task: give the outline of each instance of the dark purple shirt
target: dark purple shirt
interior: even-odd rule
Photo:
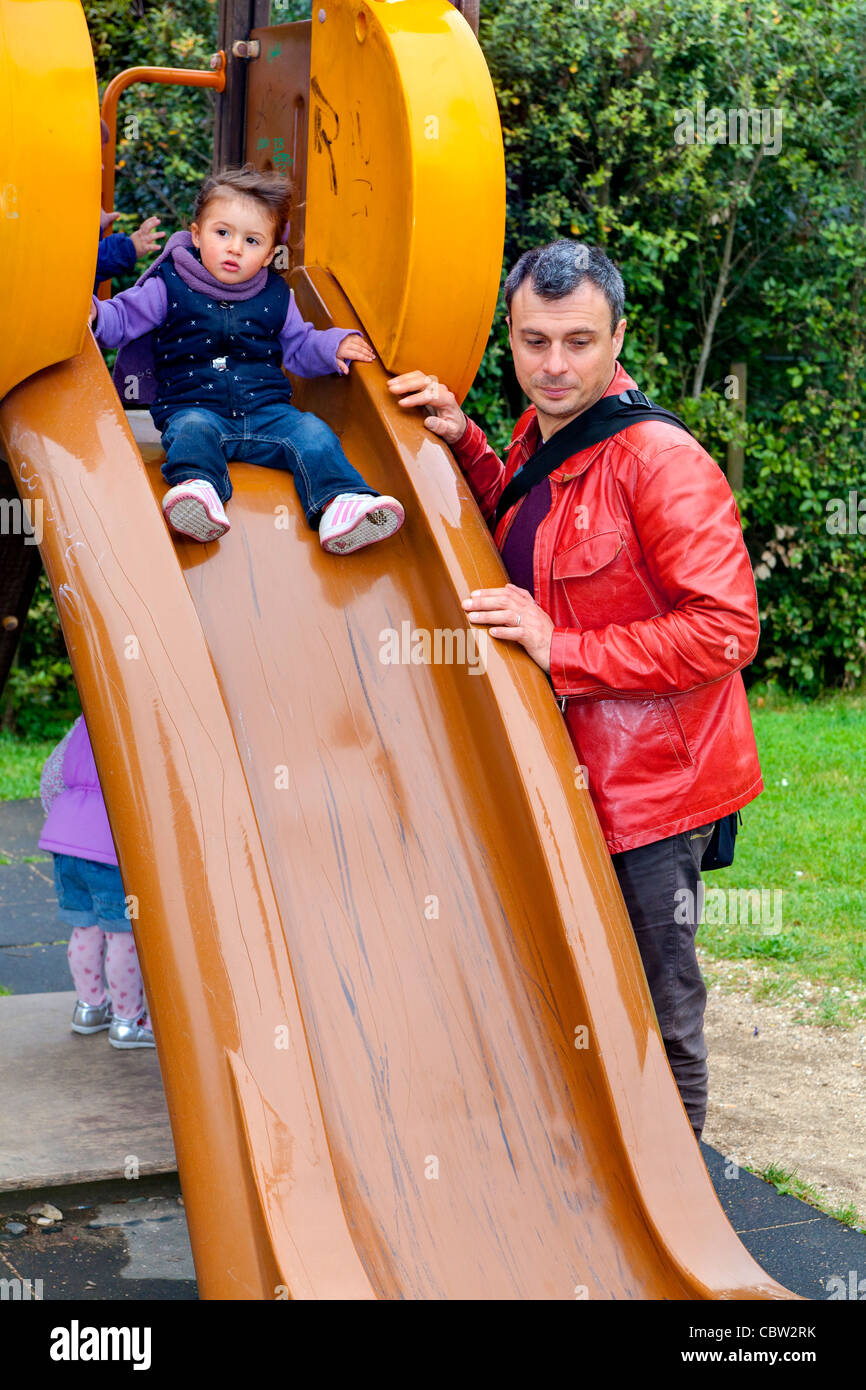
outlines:
[[[549,479],[545,478],[535,485],[523,499],[509,530],[501,553],[502,559],[511,582],[517,586],[526,590],[534,597],[534,549],[536,533],[539,525],[551,508],[551,489]]]

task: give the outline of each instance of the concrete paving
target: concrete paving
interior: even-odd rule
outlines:
[[[156,1050],[150,1049],[120,1051],[109,1046],[107,1031],[85,1037],[70,1031],[75,992],[0,997],[0,1055],[4,1058],[0,1087],[0,1190],[63,1184],[174,1171],[176,1163]]]

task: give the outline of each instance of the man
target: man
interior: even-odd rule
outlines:
[[[613,438],[575,453],[504,513],[493,532],[512,583],[475,592],[463,602],[471,621],[489,626],[491,636],[520,644],[548,675],[564,713],[612,859],[639,947],[667,1054],[695,1135],[700,1138],[706,1114],[707,1072],[703,1025],[706,991],[695,954],[701,859],[715,822],[752,800],[763,787],[741,670],[755,655],[759,631],[755,586],[733,495],[717,465],[691,435],[667,422],[632,423]],[[564,240],[523,255],[505,282],[509,335],[517,379],[532,404],[516,425],[504,467],[446,386],[418,371],[394,378],[388,385],[403,406],[435,408],[425,425],[451,447],[486,518],[492,518],[505,485],[541,444],[601,399],[636,386],[618,362],[626,327],[623,278],[601,250]]]

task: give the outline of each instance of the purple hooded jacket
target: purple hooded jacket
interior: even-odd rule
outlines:
[[[40,849],[116,866],[118,861],[84,717],[80,716],[69,735],[62,757],[62,774],[63,790],[53,798],[39,844]],[[56,751],[49,756],[48,764],[55,755]]]

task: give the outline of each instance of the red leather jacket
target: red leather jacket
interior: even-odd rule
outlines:
[[[534,552],[534,598],[556,623],[551,650],[551,679],[556,696],[565,702],[565,717],[610,853],[628,850],[705,824],[739,808],[759,794],[763,785],[741,669],[754,657],[760,635],[756,591],[734,497],[717,464],[696,441],[672,424],[636,423],[614,438],[575,454],[550,475],[552,506],[537,530]],[[517,421],[505,467],[490,448],[482,431],[472,421],[453,451],[486,518],[491,518],[505,484],[541,443],[534,406]],[[615,394],[637,385],[619,364],[605,395]],[[494,536],[501,550],[521,501],[503,516]]]

